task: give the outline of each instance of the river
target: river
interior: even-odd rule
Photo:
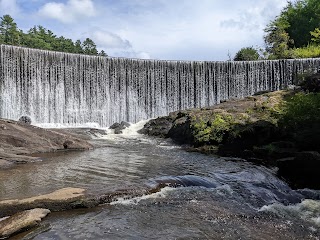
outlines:
[[[189,152],[167,140],[147,137],[136,133],[136,124],[120,135],[109,134],[92,140],[96,148],[90,151],[80,152],[61,152],[41,155],[42,161],[18,166],[0,172],[0,200],[27,197],[51,192],[64,187],[78,187],[87,189],[88,193],[97,194],[120,191],[128,192],[127,197],[115,199],[111,204],[106,204],[93,209],[83,209],[50,214],[42,223],[50,225],[50,230],[40,234],[33,239],[320,239],[320,191],[310,190],[293,190],[275,174],[275,170],[252,164],[241,159],[224,158]],[[158,192],[141,196],[134,194],[159,184],[167,185]],[[22,233],[13,239],[19,239],[26,233]]]

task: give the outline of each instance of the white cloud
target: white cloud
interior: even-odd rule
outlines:
[[[12,15],[16,15],[19,11],[19,8],[17,4],[16,0],[0,0],[0,13],[3,15],[8,14]]]
[[[92,0],[68,0],[68,3],[49,2],[42,6],[39,10],[39,14],[44,17],[56,19],[64,23],[71,23],[80,18],[87,17],[91,17],[95,16],[96,12],[94,5]]]
[[[151,59],[150,53],[141,51],[136,51],[133,49],[128,49],[130,50],[118,51],[112,51],[112,50],[108,52],[108,55],[114,57],[126,57],[130,58],[147,59]]]
[[[92,34],[92,38],[95,42],[95,43],[101,47],[109,49],[112,48],[124,48],[124,49],[132,47],[130,42],[128,40],[124,39],[123,40],[120,36],[110,32],[98,30],[99,31],[94,31]]]

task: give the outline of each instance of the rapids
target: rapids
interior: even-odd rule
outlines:
[[[34,239],[319,239],[320,229],[320,192],[306,189],[293,190],[284,182],[275,175],[274,171],[261,166],[254,165],[241,159],[224,158],[188,152],[166,140],[147,137],[136,133],[140,124],[132,125],[123,135],[107,134],[92,140],[96,147],[93,151],[81,152],[65,152],[41,154],[43,161],[22,165],[0,172],[0,199],[22,198],[50,192],[63,187],[78,187],[88,189],[88,193],[97,194],[127,192],[125,196],[115,198],[113,202],[88,210],[84,209],[51,214],[42,222],[46,227],[50,226],[47,231],[38,235]],[[157,187],[161,186],[153,193],[142,195],[143,190]],[[15,238],[18,239],[27,233],[22,233]]]

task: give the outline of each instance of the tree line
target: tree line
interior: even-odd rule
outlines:
[[[263,52],[253,47],[246,47],[239,50],[233,59],[237,61],[249,60],[270,59],[300,58],[320,57],[320,0],[298,0],[294,2],[288,2],[287,6],[282,10],[279,16],[278,16],[268,24],[264,30],[265,33],[264,40],[266,47]]]
[[[0,18],[0,44],[4,44],[34,48],[46,50],[50,50],[63,52],[83,54],[92,55],[107,56],[106,52],[102,50],[98,53],[97,47],[93,40],[87,37],[82,43],[80,40],[76,40],[74,43],[72,39],[66,38],[62,36],[58,37],[50,30],[43,27],[39,25],[31,28],[25,33],[19,29],[13,18],[9,15],[5,15]]]

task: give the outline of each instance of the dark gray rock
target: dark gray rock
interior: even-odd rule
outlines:
[[[122,134],[122,130],[127,129],[125,128],[130,127],[130,123],[123,121],[120,123],[115,123],[109,127],[109,129],[113,129],[115,134]]]
[[[19,123],[21,123],[25,124],[30,125],[31,123],[32,122],[30,117],[28,116],[21,116],[19,119]]]
[[[171,128],[173,124],[174,119],[170,116],[165,116],[167,117],[159,117],[155,119],[153,119],[146,123],[142,129],[138,131],[138,133],[143,134],[149,135],[151,136],[164,137],[164,138],[168,137],[168,133]]]
[[[296,153],[296,157],[281,159],[277,161],[278,171],[278,175],[282,177],[288,181],[294,188],[305,188],[320,189],[320,179],[319,175],[320,163],[320,155],[318,152],[311,151],[307,152],[302,152]]]

